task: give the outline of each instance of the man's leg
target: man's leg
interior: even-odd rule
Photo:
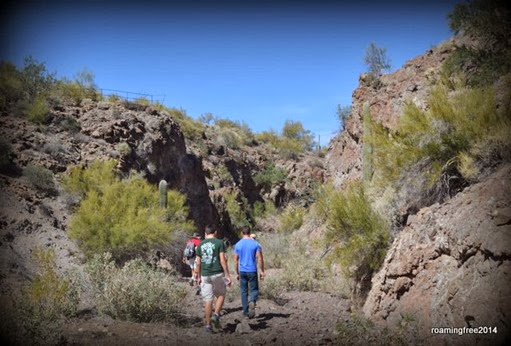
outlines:
[[[255,316],[255,305],[258,299],[258,281],[257,272],[253,273],[247,273],[248,275],[248,283],[250,288],[250,292],[251,298],[249,304],[249,317],[252,318]]]
[[[212,305],[213,301],[205,301],[205,324],[208,325],[206,326],[211,325]]]
[[[242,306],[243,314],[244,316],[248,316],[249,311],[248,310],[248,282],[247,273],[241,272],[240,273],[240,289]]]
[[[205,322],[206,326],[210,326],[211,324],[212,307],[214,294],[213,293],[213,285],[209,276],[203,276],[201,277],[202,283],[202,287],[201,291],[205,306]]]
[[[251,301],[255,303],[257,302],[259,293],[258,286],[258,277],[257,272],[255,273],[250,273],[250,276],[248,282],[250,287]]]

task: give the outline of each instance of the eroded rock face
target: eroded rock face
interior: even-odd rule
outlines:
[[[498,345],[508,337],[511,319],[511,165],[507,164],[482,183],[471,186],[446,203],[421,209],[417,214],[408,218],[406,226],[393,243],[387,255],[382,268],[372,281],[373,285],[363,309],[365,315],[380,321],[398,322],[404,314],[410,314],[421,323],[422,338],[445,338],[449,343],[462,344],[491,341]],[[451,336],[431,335],[431,327],[465,327],[488,326],[497,327],[498,334]]]
[[[93,109],[82,116],[82,132],[114,146],[113,148],[119,151],[119,143],[123,142],[125,149],[120,154],[120,168],[125,172],[134,169],[144,173],[149,182],[156,184],[162,179],[166,180],[170,188],[178,190],[187,196],[187,202],[190,208],[190,217],[194,220],[197,227],[202,231],[207,224],[218,226],[218,214],[210,199],[201,161],[194,155],[187,152],[183,135],[178,124],[166,114],[159,112],[153,108],[130,110],[123,109],[122,113],[112,105],[110,110],[103,104],[99,104],[97,109]]]
[[[371,116],[388,128],[394,128],[397,124],[399,118],[402,114],[405,102],[411,101],[423,109],[432,83],[438,76],[442,62],[449,56],[453,49],[453,44],[444,44],[420,56],[409,61],[400,69],[390,74],[384,75],[380,78],[380,85],[376,87],[367,83],[362,74],[359,87],[354,90],[352,97],[352,111],[345,124],[345,129],[330,142],[326,159],[328,176],[332,178],[335,186],[342,186],[349,181],[361,178],[362,174],[363,118],[364,103],[368,106]]]

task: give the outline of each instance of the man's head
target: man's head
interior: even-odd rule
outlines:
[[[241,232],[243,236],[248,236],[250,235],[250,231],[249,227],[245,226],[243,228],[242,226]]]
[[[192,237],[197,239],[201,239],[201,237],[199,233],[198,232],[194,232],[192,236]]]
[[[209,225],[205,227],[205,232],[206,236],[210,235],[214,235],[216,233],[216,229],[213,226]]]

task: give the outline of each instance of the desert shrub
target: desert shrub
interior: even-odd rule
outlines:
[[[366,318],[355,314],[351,314],[350,318],[339,322],[336,327],[337,333],[337,340],[343,344],[352,345],[403,345],[420,344],[419,335],[419,324],[412,315],[404,314],[398,322],[394,325],[389,326],[377,324]]]
[[[244,144],[248,144],[254,139],[254,135],[252,131],[249,126],[245,122],[233,121],[229,119],[214,117],[214,125],[222,130],[223,135],[230,134],[227,136],[231,137],[230,142],[234,141],[233,145],[236,146],[231,148],[235,149]],[[226,146],[231,147],[230,144]],[[208,119],[204,119],[205,121]]]
[[[340,124],[340,129],[341,131],[345,128],[346,122],[351,113],[352,109],[352,107],[351,105],[347,106],[341,106],[340,103],[337,107],[337,111],[336,114]]]
[[[219,131],[216,134],[215,143],[214,143],[216,147],[222,146],[226,148],[235,149],[239,148],[244,144],[243,138],[237,130],[232,128],[227,127],[227,128],[220,127]]]
[[[317,259],[312,259],[311,254],[307,251],[306,244],[302,242],[292,245],[293,247],[290,251],[291,255],[283,262],[283,272],[281,277],[281,281],[286,290],[313,291],[318,289],[321,287],[321,283],[327,276],[327,270],[323,262]]]
[[[420,162],[424,162],[423,174],[428,174],[430,186],[434,186],[442,176],[453,169],[466,171],[461,165],[466,165],[468,156],[483,162],[481,149],[489,142],[495,149],[495,157],[504,157],[509,148],[509,140],[511,132],[510,110],[503,107],[496,109],[494,91],[490,88],[463,88],[449,95],[445,87],[437,87],[432,91],[428,100],[429,110],[424,111],[412,103],[407,104],[396,130],[390,131],[374,121],[369,115],[367,119],[370,130],[363,137],[372,147],[371,156],[375,171],[374,181],[381,186],[394,182],[405,174],[409,167]]]
[[[67,318],[72,316],[76,313],[78,304],[78,291],[75,285],[69,280],[65,274],[58,274],[55,270],[56,264],[54,250],[44,250],[40,248],[36,248],[33,253],[33,258],[38,272],[33,281],[10,295],[2,297],[3,315],[0,324],[0,331],[3,338],[7,338],[12,344],[56,344],[62,341],[60,332]]]
[[[0,62],[0,110],[6,110],[12,105],[23,97],[23,85],[20,73],[12,63],[6,62]]]
[[[52,192],[55,190],[54,175],[52,171],[44,167],[29,163],[23,170],[23,174],[31,185],[37,189],[41,191],[48,192]]]
[[[322,185],[318,185],[314,192],[313,191],[315,201],[311,209],[311,216],[314,217],[319,224],[326,222],[327,219],[331,210],[331,206],[333,197],[338,193],[332,182],[327,183]]]
[[[80,132],[81,128],[81,126],[79,122],[74,118],[70,117],[66,117],[59,122],[59,126],[63,129],[72,133],[76,133]]]
[[[229,193],[224,195],[226,205],[226,209],[229,215],[231,223],[234,228],[238,229],[242,227],[251,225],[250,220],[248,219],[246,211],[248,203],[245,197],[241,197],[239,202],[235,193]]]
[[[145,97],[140,97],[136,99],[133,101],[139,104],[148,106],[150,105],[150,101]]]
[[[275,147],[280,155],[286,159],[290,159],[297,160],[300,154],[304,152],[304,148],[303,143],[298,140],[294,139],[286,138],[282,138],[274,144]]]
[[[50,115],[50,109],[47,101],[44,96],[39,96],[34,99],[34,101],[28,105],[25,111],[28,120],[35,124],[45,124],[48,122]]]
[[[373,210],[367,197],[362,182],[355,182],[348,185],[344,191],[332,193],[327,214],[327,229],[325,233],[325,242],[334,248],[329,259],[341,264],[345,276],[353,279],[356,284],[362,283],[369,279],[372,272],[380,266],[385,256],[389,239],[389,232],[388,227],[382,218]]]
[[[265,267],[266,269],[275,268],[281,268],[285,259],[289,253],[289,244],[288,239],[289,235],[284,234],[280,233],[261,233],[257,240],[260,244],[262,248],[263,252]]]
[[[262,187],[264,191],[270,191],[272,187],[280,183],[284,182],[288,174],[288,173],[285,169],[275,166],[274,162],[270,162],[264,165],[264,169],[254,175],[254,182]]]
[[[131,148],[127,142],[118,142],[115,147],[117,151],[118,151],[120,155],[125,156],[131,153]]]
[[[391,67],[390,60],[386,54],[386,48],[381,48],[377,46],[374,42],[371,42],[367,48],[364,57],[364,62],[367,66],[369,75],[374,78],[378,78],[382,75],[384,71],[388,71]]]
[[[159,208],[159,194],[156,188],[141,178],[133,175],[124,180],[119,179],[114,172],[115,161],[94,162],[90,168],[84,169],[77,167],[72,168],[70,174],[64,181],[64,185],[67,191],[81,193],[84,197],[72,218],[69,228],[69,234],[71,238],[77,240],[86,254],[90,255],[107,251],[111,251],[117,258],[134,251],[143,251],[154,245],[166,243],[170,240],[174,231],[178,229],[188,229],[192,226],[186,219],[188,211],[184,204],[186,200],[174,191],[169,191],[168,197],[170,208],[165,209]]]
[[[121,101],[121,97],[118,95],[114,93],[113,94],[109,94],[106,98],[106,101],[111,103],[115,103],[119,101]]]
[[[46,65],[29,56],[24,59],[24,67],[21,71],[21,78],[25,94],[25,98],[29,103],[33,103],[37,98],[47,94],[55,85],[56,82],[54,73],[49,73],[46,69]]]
[[[220,186],[227,186],[232,185],[234,184],[234,180],[226,165],[222,164],[219,164],[214,171],[216,176],[218,177],[220,184]]]
[[[291,232],[300,228],[303,222],[305,214],[305,209],[298,206],[290,205],[283,211],[279,218],[278,223],[278,231],[286,233]]]
[[[195,140],[200,138],[205,130],[205,125],[198,121],[196,121],[187,115],[185,110],[181,109],[171,108],[167,108],[166,111],[172,119],[174,119],[180,126],[181,130],[186,138],[190,140]]]
[[[96,255],[87,262],[86,270],[91,280],[94,294],[99,312],[118,319],[140,322],[171,321],[175,320],[180,312],[180,308],[182,301],[186,295],[185,289],[177,284],[174,278],[162,272],[156,271],[139,259],[129,261],[121,268],[116,267],[111,254],[106,253],[101,255]]]
[[[267,130],[269,131],[264,131],[255,135],[255,138],[259,141],[263,143],[268,143],[274,146],[279,141],[279,137],[278,133],[274,130]]]

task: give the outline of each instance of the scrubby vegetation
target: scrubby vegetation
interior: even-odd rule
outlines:
[[[116,161],[94,162],[89,168],[77,167],[71,168],[70,175],[64,179],[64,185],[68,191],[80,194],[83,198],[71,221],[69,232],[70,237],[78,241],[83,250],[89,255],[110,251],[118,258],[130,252],[147,250],[151,245],[167,243],[172,237],[172,233],[178,229],[189,229],[193,226],[186,219],[188,212],[184,205],[185,197],[176,192],[169,191],[169,206],[166,210],[159,207],[159,195],[156,187],[152,186],[143,179],[133,174],[126,179],[122,180],[115,174]]]
[[[139,259],[129,261],[121,268],[117,268],[110,253],[96,255],[87,262],[86,270],[92,285],[93,293],[99,312],[117,319],[128,320],[138,322],[175,321],[181,311],[180,307],[182,299],[187,295],[185,289],[178,285],[173,277],[161,272],[155,271]]]
[[[412,315],[404,315],[396,325],[391,327],[377,324],[365,317],[360,316],[356,314],[352,314],[349,319],[342,321],[337,324],[338,339],[342,344],[355,345],[401,345],[420,344],[419,339],[419,324]]]
[[[262,187],[264,191],[269,192],[273,186],[277,185],[277,184],[285,182],[286,176],[287,178],[288,173],[285,169],[275,166],[274,162],[270,162],[265,165],[263,169],[254,176],[254,182]]]
[[[37,189],[44,192],[51,193],[55,191],[54,175],[52,171],[44,167],[30,163],[23,169],[23,174],[31,185]]]
[[[420,164],[422,168],[421,173],[427,175],[430,187],[437,185],[444,177],[448,179],[458,171],[465,180],[474,180],[487,164],[495,164],[487,162],[488,154],[497,161],[509,153],[509,140],[511,133],[510,109],[496,109],[494,90],[490,88],[462,88],[451,94],[443,86],[438,86],[432,91],[428,100],[429,109],[424,111],[412,103],[407,104],[396,129],[391,131],[374,121],[370,115],[366,115],[370,130],[364,135],[364,141],[372,146],[372,161],[375,171],[374,179],[377,184],[382,185],[398,182],[407,172],[411,166]]]
[[[67,318],[73,316],[77,310],[79,298],[77,288],[66,275],[58,274],[55,270],[56,266],[54,250],[44,250],[40,248],[36,248],[33,253],[33,260],[38,270],[37,274],[33,281],[11,297],[8,302],[3,300],[8,297],[2,296],[3,315],[0,331],[3,337],[8,336],[10,340],[19,344],[55,344],[60,342],[60,330]]]
[[[389,228],[385,221],[373,210],[369,199],[361,182],[353,182],[347,186],[345,190],[339,191],[326,186],[321,189],[318,199],[313,207],[313,211],[319,221],[326,220],[327,227],[324,239],[326,245],[330,250],[329,261],[339,263],[345,276],[353,281],[352,288],[352,294],[358,295],[364,292],[372,273],[381,265],[385,256],[389,240]]]

